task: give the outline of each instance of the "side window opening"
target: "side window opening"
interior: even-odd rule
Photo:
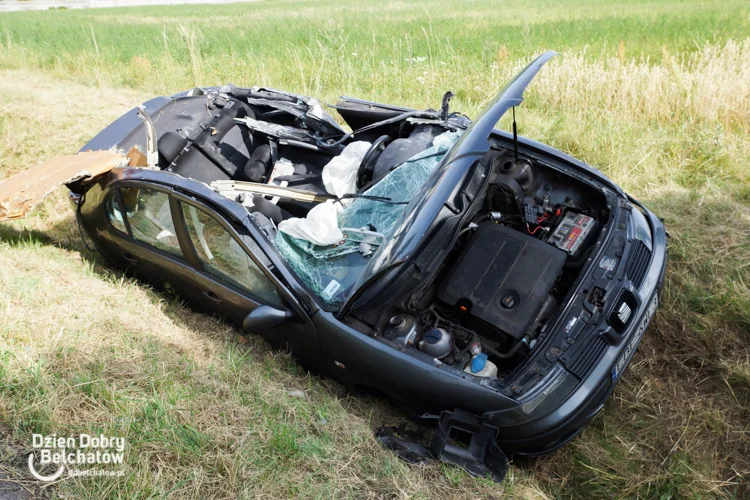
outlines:
[[[214,218],[202,210],[189,204],[182,203],[183,214],[189,235],[198,256],[206,272],[229,284],[246,291],[263,303],[282,307],[282,303],[274,285],[231,234]]]
[[[128,187],[120,189],[126,216],[134,239],[184,259],[173,223],[168,194],[147,188]]]
[[[127,234],[124,217],[121,211],[117,196],[118,192],[116,188],[106,197],[104,208],[106,218],[114,228],[123,233]]]

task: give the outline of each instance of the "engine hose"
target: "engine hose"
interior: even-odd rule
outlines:
[[[525,344],[523,340],[516,342],[507,353],[501,353],[498,351],[485,345],[482,345],[482,348],[487,351],[494,356],[500,359],[508,359],[517,353],[521,346]]]

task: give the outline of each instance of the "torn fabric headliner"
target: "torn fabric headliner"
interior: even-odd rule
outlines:
[[[48,195],[60,186],[86,178],[92,178],[108,172],[114,168],[127,162],[125,156],[109,151],[88,151],[72,155],[61,156],[44,162],[34,167],[0,181],[0,222],[24,217],[29,212]]]

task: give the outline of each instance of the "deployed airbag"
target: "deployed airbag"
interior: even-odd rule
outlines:
[[[281,222],[278,226],[279,231],[298,239],[307,241],[316,245],[323,246],[333,245],[342,241],[344,237],[342,232],[338,226],[338,214],[340,205],[332,200],[317,205],[310,210],[305,218],[292,218]]]
[[[333,194],[340,198],[347,194],[352,194],[357,192],[356,181],[358,170],[364,156],[370,148],[371,143],[364,141],[357,141],[349,144],[345,147],[341,154],[335,157],[323,168],[322,175],[322,180],[325,188],[328,193]],[[352,200],[344,200],[343,203],[349,204]]]

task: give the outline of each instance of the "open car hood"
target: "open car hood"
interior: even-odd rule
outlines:
[[[538,57],[527,66],[499,92],[497,96],[488,104],[469,128],[448,154],[445,161],[450,163],[459,156],[469,153],[486,152],[490,147],[488,139],[496,124],[510,108],[520,105],[523,101],[523,93],[545,63],[558,54],[554,51],[547,51]]]
[[[349,304],[355,299],[364,284],[382,271],[410,258],[415,252],[443,207],[464,184],[467,173],[477,160],[485,155],[490,148],[489,137],[498,121],[509,109],[522,103],[524,91],[545,63],[559,53],[552,51],[548,51],[538,57],[521,71],[513,80],[509,82],[485,108],[478,117],[446,154],[431,176],[413,199],[413,203],[407,207],[402,214],[386,244],[379,249],[356,285],[351,289],[355,291],[349,299]]]

